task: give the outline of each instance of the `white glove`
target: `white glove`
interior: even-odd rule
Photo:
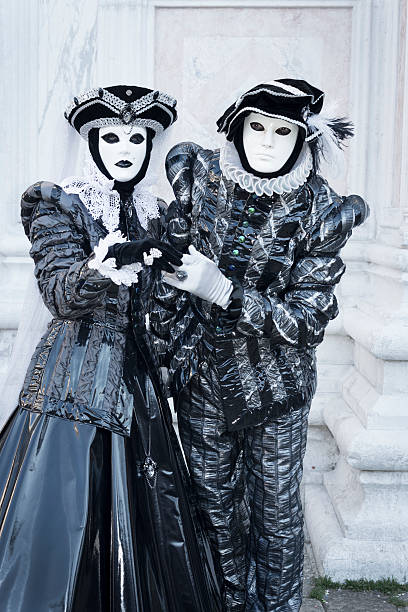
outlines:
[[[215,263],[195,249],[194,245],[189,245],[189,254],[184,254],[182,258],[183,264],[178,267],[174,266],[175,272],[171,274],[166,272],[162,272],[162,278],[164,282],[174,287],[188,292],[202,299],[216,304],[224,309],[229,305],[230,297],[233,287],[231,280],[224,276]]]

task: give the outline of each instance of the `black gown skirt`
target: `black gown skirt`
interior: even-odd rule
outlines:
[[[133,396],[133,420],[130,438],[97,427],[44,414],[34,414],[18,407],[0,438],[0,607],[2,612],[213,612],[219,610],[219,595],[214,581],[209,553],[196,518],[187,474],[168,408],[145,357],[139,349],[127,362],[125,375]]]

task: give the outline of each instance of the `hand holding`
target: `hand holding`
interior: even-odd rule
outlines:
[[[104,259],[115,258],[117,269],[119,269],[123,266],[138,262],[171,273],[174,271],[174,267],[182,265],[181,255],[175,248],[161,241],[151,238],[146,238],[141,240],[129,241],[115,244],[109,247],[108,252]]]
[[[186,291],[202,299],[218,305],[224,309],[228,306],[230,296],[232,289],[232,282],[222,273],[214,262],[196,250],[194,246],[190,245],[188,249],[189,253],[182,256],[182,265],[178,267],[174,273],[163,272],[162,279],[168,284],[179,289]]]

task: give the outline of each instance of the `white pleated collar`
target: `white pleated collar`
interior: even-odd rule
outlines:
[[[246,171],[242,166],[237,150],[232,142],[227,141],[220,151],[220,166],[222,173],[227,180],[231,180],[250,193],[254,193],[259,196],[266,195],[271,197],[274,193],[278,194],[289,193],[298,188],[305,183],[312,169],[313,165],[312,155],[308,144],[305,143],[295,165],[291,171],[284,175],[269,179],[258,177],[251,173]]]

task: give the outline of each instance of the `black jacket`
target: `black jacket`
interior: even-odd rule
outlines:
[[[311,400],[316,386],[315,348],[322,341],[326,324],[339,313],[334,290],[346,268],[338,254],[349,238],[354,227],[362,223],[368,214],[368,207],[359,196],[339,197],[323,178],[312,173],[301,187],[283,195],[255,196],[221,174],[218,151],[205,150],[193,143],[182,143],[172,149],[167,156],[167,173],[176,197],[169,211],[169,240],[177,244],[184,232],[199,251],[216,262],[221,270],[232,279],[236,287],[232,305],[226,314],[219,308],[169,287],[162,297],[162,305],[174,303],[173,312],[156,309],[151,318],[157,336],[172,342],[172,350],[168,357],[176,391],[180,389],[196,371],[201,360],[211,361],[217,369],[221,386],[225,413],[231,430],[263,423],[267,418]]]
[[[154,357],[145,344],[145,322],[149,307],[153,270],[145,267],[139,275],[139,283],[130,289],[124,285],[118,286],[87,265],[94,247],[108,233],[103,225],[92,218],[77,195],[68,195],[56,184],[40,181],[28,188],[22,197],[21,210],[24,229],[32,244],[30,253],[35,263],[35,273],[43,299],[53,318],[32,357],[20,397],[20,406],[33,412],[45,412],[55,416],[99,426],[123,435],[129,435],[132,421],[130,387],[125,375],[125,359],[134,359],[134,337],[152,366]],[[152,219],[148,228],[149,235],[159,238],[161,219]],[[144,237],[146,231],[136,222],[137,239]]]

